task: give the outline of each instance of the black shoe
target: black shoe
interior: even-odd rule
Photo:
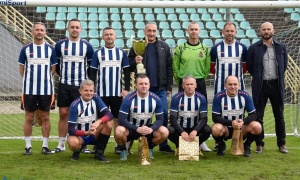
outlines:
[[[213,151],[217,152],[218,148],[218,143],[216,143],[214,148]]]
[[[226,148],[226,146],[225,142],[219,142],[218,144],[217,155],[220,156],[224,156]]]
[[[86,147],[88,146],[84,146],[81,150],[81,153],[87,154],[91,154],[91,151]]]
[[[119,150],[118,147],[115,147],[115,154],[120,154],[121,152],[120,148]]]
[[[96,150],[94,155],[94,159],[99,160],[103,162],[109,162],[109,161],[104,155],[104,150]]]
[[[159,148],[159,152],[172,153],[176,152],[175,151],[171,149],[172,148],[168,145],[165,145],[167,146],[163,146],[162,148]]]
[[[251,157],[251,152],[250,145],[246,145],[244,142],[244,156],[247,157]]]
[[[45,155],[49,155],[55,153],[55,151],[53,152],[47,147],[43,147],[42,149],[42,153]]]
[[[76,161],[79,159],[80,152],[81,151],[77,152],[79,151],[75,151],[75,153],[74,151],[71,157],[71,160]]]
[[[261,145],[257,145],[256,151],[254,152],[258,153],[262,153],[263,151],[263,146]]]
[[[30,146],[29,148],[25,148],[23,155],[31,155],[32,153],[32,148]]]

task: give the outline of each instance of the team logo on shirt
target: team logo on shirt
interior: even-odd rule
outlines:
[[[199,52],[199,57],[202,58],[204,57],[204,55],[202,51]]]

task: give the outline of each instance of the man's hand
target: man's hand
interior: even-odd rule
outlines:
[[[139,55],[138,54],[135,58],[136,62],[136,64],[141,63],[142,63],[142,61],[143,57]]]
[[[242,119],[236,119],[238,120],[233,120],[232,123],[232,127],[235,129],[241,129],[244,123]]]
[[[128,95],[129,91],[125,90],[123,90],[120,95],[123,99]]]
[[[197,131],[193,130],[189,135],[189,136],[188,140],[189,138],[188,142],[190,142],[194,141],[197,135]]]
[[[183,139],[184,140],[188,142],[188,140],[189,136],[187,132],[182,132],[181,135]]]
[[[140,126],[142,127],[138,127],[137,132],[142,135],[147,135],[152,133],[153,132],[152,128],[151,128],[147,126]]]

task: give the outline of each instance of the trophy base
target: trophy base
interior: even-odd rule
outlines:
[[[144,70],[138,70],[136,74],[138,75],[142,74],[146,74],[146,71]]]

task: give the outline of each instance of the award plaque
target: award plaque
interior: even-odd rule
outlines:
[[[145,39],[146,40],[132,40],[132,36],[131,38],[132,46],[134,51],[136,54],[137,55],[142,56],[144,54],[146,47],[148,43],[148,40],[146,36]],[[138,63],[136,67],[137,71],[137,74],[146,74],[146,71],[143,64],[142,63]]]

